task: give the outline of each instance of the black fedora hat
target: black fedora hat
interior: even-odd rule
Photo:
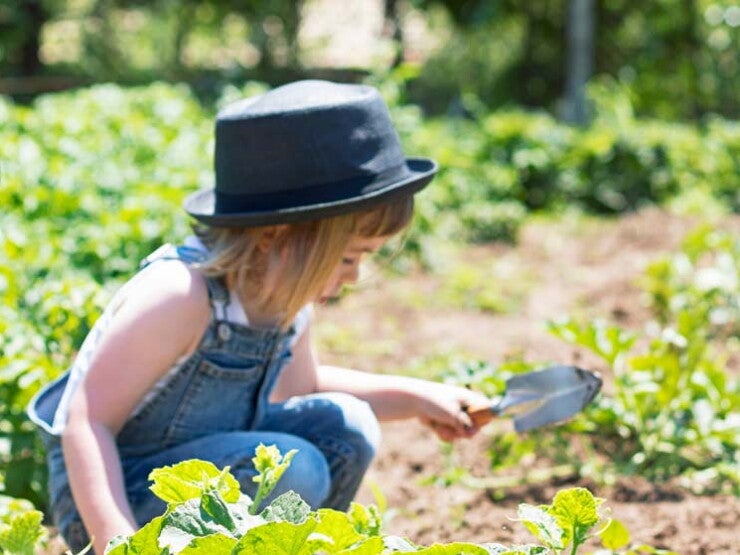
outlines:
[[[398,195],[414,193],[428,184],[438,169],[436,163],[428,158],[411,158],[404,155],[385,103],[376,89],[369,86],[306,80],[284,85],[259,96],[248,98],[226,106],[217,114],[215,134],[215,188],[198,191],[187,197],[183,205],[190,215],[209,226],[241,227],[288,223],[337,215],[374,206]]]

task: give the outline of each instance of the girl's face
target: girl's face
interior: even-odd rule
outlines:
[[[317,302],[323,304],[332,298],[338,296],[343,285],[356,283],[359,277],[360,267],[364,255],[374,253],[378,251],[388,239],[387,237],[366,238],[356,237],[350,241],[345,251],[341,262],[335,270]]]

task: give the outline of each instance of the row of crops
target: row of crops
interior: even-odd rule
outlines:
[[[188,223],[179,206],[186,193],[211,184],[212,120],[217,106],[202,106],[185,87],[157,84],[132,90],[105,84],[76,92],[43,96],[27,107],[0,98],[0,331],[0,491],[11,499],[26,499],[43,512],[47,502],[44,454],[23,411],[37,389],[63,371],[114,289],[134,271],[139,260],[166,240],[176,240],[187,233]],[[736,123],[711,118],[699,126],[634,120],[627,101],[606,91],[594,91],[599,115],[587,129],[568,128],[546,115],[511,111],[426,122],[415,107],[399,104],[396,84],[382,84],[407,151],[435,157],[443,168],[433,187],[420,196],[416,223],[406,247],[407,256],[424,259],[427,247],[439,238],[463,241],[515,240],[520,225],[531,212],[573,209],[611,214],[657,202],[734,211],[740,209],[740,129]],[[651,299],[656,325],[653,335],[639,336],[599,322],[552,322],[552,331],[564,339],[595,352],[615,374],[614,392],[598,401],[584,417],[546,436],[533,434],[524,440],[505,434],[494,437],[492,471],[512,467],[524,454],[536,452],[583,475],[606,477],[629,471],[657,480],[680,476],[696,491],[740,492],[739,460],[738,385],[726,372],[727,360],[737,348],[740,248],[737,237],[704,227],[687,238],[681,252],[652,264],[642,284]],[[455,378],[494,394],[509,374],[532,367],[520,361],[494,369],[483,364],[463,363]],[[20,513],[32,529],[35,521],[25,503],[7,501],[3,514],[6,522]],[[264,90],[264,85],[250,84],[242,90],[226,89],[220,102]],[[595,455],[588,464],[574,466],[584,448]]]
[[[639,475],[658,483],[673,480],[696,494],[720,492],[740,496],[740,383],[727,366],[740,350],[740,237],[705,225],[686,235],[680,250],[651,262],[639,281],[649,303],[651,321],[644,331],[629,330],[603,320],[584,321],[566,317],[548,322],[549,331],[572,346],[596,357],[610,379],[606,390],[580,416],[565,425],[521,435],[503,430],[492,432],[490,452],[491,477],[470,476],[451,456],[448,471],[437,479],[447,482],[460,481],[471,486],[503,491],[514,485],[555,478],[584,478],[593,483],[612,484],[621,476]],[[494,367],[485,362],[456,359],[433,362],[443,380],[475,387],[491,395],[503,392],[505,380],[513,374],[543,366],[543,362],[513,360]],[[522,473],[521,461],[536,458],[548,469],[538,473]]]

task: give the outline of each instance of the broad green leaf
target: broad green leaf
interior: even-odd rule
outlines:
[[[299,524],[305,521],[311,511],[310,506],[295,492],[291,490],[279,496],[270,503],[270,505],[263,510],[260,516],[267,521],[286,521],[295,524]]]
[[[548,552],[548,548],[542,546],[529,544],[525,545],[517,545],[509,547],[499,544],[490,543],[481,545],[492,555],[540,555]]]
[[[382,538],[375,536],[366,539],[350,547],[336,552],[337,555],[378,555],[383,552],[384,546]]]
[[[209,536],[196,538],[183,549],[179,551],[179,555],[230,555],[237,541],[235,538],[221,534],[214,534]]]
[[[527,504],[520,504],[518,511],[518,520],[523,522],[529,531],[549,547],[553,549],[563,549],[567,543],[564,539],[565,535],[564,530],[553,515],[543,508]]]
[[[218,491],[211,490],[203,493],[201,497],[201,509],[216,523],[224,527],[232,533],[235,529],[235,522],[227,504]]]
[[[555,516],[557,523],[565,534],[564,541],[566,545],[573,542],[579,545],[584,541],[589,529],[601,520],[597,509],[604,499],[594,497],[588,489],[577,487],[559,491],[555,496],[548,512]]]
[[[311,552],[318,552],[337,553],[357,543],[367,537],[357,532],[346,513],[330,509],[320,509],[316,515],[318,524],[309,538],[308,543]]]
[[[169,552],[167,548],[160,548],[158,539],[161,531],[164,518],[160,516],[155,518],[140,529],[129,539],[129,549],[127,553],[130,555],[142,554],[140,555],[149,555],[160,554],[165,555]]]
[[[306,545],[307,539],[319,523],[314,518],[310,518],[298,525],[287,522],[273,522],[250,529],[237,543],[233,550],[231,555],[310,555]]]
[[[604,547],[613,551],[620,549],[629,544],[630,540],[630,534],[624,525],[619,521],[612,518],[609,524],[599,535]]]
[[[109,540],[104,552],[104,555],[126,555],[128,543],[126,542],[128,541],[126,537],[122,535],[117,535]]]
[[[415,552],[418,550],[417,546],[412,543],[407,539],[399,536],[391,535],[383,537],[383,543],[387,551],[394,552]]]
[[[554,498],[552,506],[553,513],[559,516],[567,517],[571,523],[579,526],[592,527],[601,519],[597,509],[603,503],[603,499],[594,497],[590,491],[584,488],[576,487],[559,491]]]
[[[45,529],[41,524],[44,515],[39,511],[34,510],[28,512],[22,513],[15,516],[11,519],[10,525],[4,525],[0,530],[0,548],[9,555],[33,555],[35,545],[45,534]]]
[[[205,511],[201,510],[200,501],[196,499],[192,499],[177,506],[163,517],[161,531],[159,537],[159,544],[168,547],[175,553],[179,552],[195,538],[208,536],[212,534],[219,533],[230,536],[229,530],[224,526],[213,520]]]
[[[148,477],[155,483],[149,489],[167,503],[179,503],[196,498],[200,498],[205,490],[211,488],[216,488],[227,502],[236,502],[240,496],[240,487],[238,482],[228,471],[228,467],[222,471],[210,462],[194,459],[181,462],[172,466],[154,469]]]
[[[435,544],[429,547],[422,549],[417,552],[420,555],[489,555],[496,552],[489,550],[482,546],[470,543],[456,542],[457,543],[445,544]]]
[[[241,537],[251,528],[264,524],[267,521],[261,516],[251,514],[250,509],[252,505],[252,500],[244,494],[241,499],[235,503],[231,503],[227,506],[234,522],[234,528],[232,531],[232,535],[237,538]]]
[[[161,548],[158,540],[162,525],[163,517],[159,516],[152,520],[128,538],[117,537],[111,540],[108,544],[105,551],[105,555],[168,555],[170,551],[166,548]]]

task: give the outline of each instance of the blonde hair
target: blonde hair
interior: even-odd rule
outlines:
[[[239,297],[256,303],[262,311],[275,316],[282,328],[287,328],[301,309],[320,295],[340,261],[350,241],[355,237],[368,238],[390,237],[403,231],[411,221],[414,205],[413,196],[407,195],[367,210],[299,223],[247,228],[229,228],[195,225],[194,232],[209,249],[210,257],[198,266],[203,275],[224,279],[234,284]],[[265,274],[279,252],[285,259],[284,271],[273,288],[265,287]]]

